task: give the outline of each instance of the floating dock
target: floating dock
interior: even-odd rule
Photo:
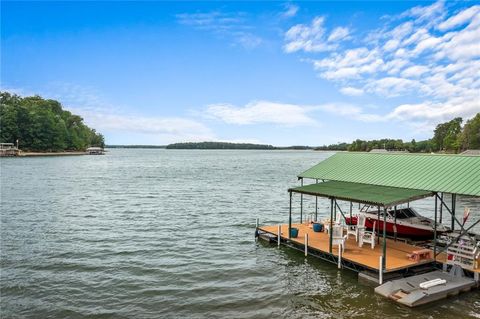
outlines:
[[[376,293],[393,300],[403,305],[411,307],[419,306],[425,304],[449,297],[457,295],[462,292],[466,292],[477,286],[477,282],[472,278],[466,277],[461,267],[455,266],[448,272],[439,271],[439,270],[415,276],[390,281],[375,288]]]

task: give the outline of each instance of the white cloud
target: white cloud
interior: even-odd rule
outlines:
[[[284,48],[285,52],[290,53],[299,51],[312,52],[323,52],[335,50],[338,46],[338,42],[350,39],[350,30],[346,27],[337,27],[331,31],[327,38],[327,31],[324,25],[325,21],[325,17],[321,16],[316,16],[310,24],[297,24],[290,28],[285,34],[285,43]]]
[[[299,9],[300,8],[296,5],[291,3],[287,3],[285,6],[285,10],[282,14],[282,16],[288,18],[296,16],[297,13]]]
[[[344,27],[337,27],[331,32],[328,38],[328,41],[331,42],[343,40],[348,39],[349,37],[350,32],[348,28]]]
[[[351,87],[344,87],[340,89],[340,92],[343,94],[351,96],[359,96],[364,94],[364,90],[362,89]]]
[[[406,11],[402,16],[407,17],[411,17],[415,18],[415,23],[424,23],[430,26],[435,25],[437,21],[441,20],[445,15],[444,0],[440,0],[428,6],[417,6],[411,9]]]
[[[480,6],[464,3],[465,8],[453,14],[449,13],[443,2],[439,1],[429,5],[415,7],[395,17],[388,17],[383,27],[367,32],[368,36],[358,42],[357,46],[345,48],[339,46],[332,52],[325,51],[320,58],[310,59],[319,76],[338,85],[340,93],[347,95],[369,94],[384,99],[383,104],[393,111],[381,115],[358,113],[357,118],[364,121],[391,120],[408,120],[409,125],[420,127],[419,123],[432,125],[453,116],[463,116],[467,118],[480,111]],[[407,96],[412,103],[392,105],[387,99],[401,98]]]
[[[401,58],[395,58],[391,60],[390,60],[383,64],[381,69],[379,70],[382,70],[388,73],[388,75],[394,75],[399,73],[401,69],[408,65],[409,61],[405,59]]]
[[[480,102],[472,100],[453,100],[448,103],[435,103],[429,102],[414,104],[404,104],[397,107],[389,114],[386,116],[388,119],[415,120],[421,119],[426,120],[424,123],[440,122],[443,121],[450,120],[454,117],[460,116],[468,118],[473,114],[480,112]]]
[[[185,25],[196,27],[203,29],[210,30],[221,31],[228,30],[234,28],[245,28],[245,19],[242,15],[231,13],[226,13],[218,11],[211,11],[213,12],[197,13],[184,13],[176,15],[178,23]]]
[[[413,80],[396,77],[385,77],[371,82],[365,87],[367,91],[371,92],[387,97],[394,97],[398,96],[403,93],[410,91],[418,86],[418,82]]]
[[[429,71],[429,68],[425,66],[421,65],[415,65],[406,69],[401,73],[402,77],[408,78],[415,77],[419,77],[423,74]]]
[[[260,45],[263,41],[261,37],[252,33],[253,28],[248,18],[249,18],[247,14],[240,12],[231,12],[211,11],[213,12],[193,13],[183,13],[175,15],[179,24],[185,25],[200,30],[207,31],[218,36],[218,37],[231,39],[232,43],[235,45],[240,45],[247,49],[252,49]]]
[[[394,28],[390,33],[390,36],[394,39],[400,41],[402,40],[414,30],[414,25],[412,21],[407,21]]]
[[[120,132],[137,133],[155,135],[165,141],[171,142],[174,141],[195,141],[214,140],[215,136],[211,130],[203,124],[195,120],[185,118],[173,117],[148,117],[125,114],[107,113],[100,111],[92,111],[83,109],[71,108],[72,111],[82,116],[87,124],[93,126],[97,131],[104,132]]]
[[[326,44],[324,37],[325,29],[323,25],[324,23],[324,17],[319,16],[313,19],[311,25],[298,24],[290,28],[285,34],[285,41],[287,42],[284,47],[284,50],[289,53],[298,51],[302,50],[308,52],[314,52],[327,51],[333,49],[333,46]]]
[[[396,39],[392,39],[388,41],[387,41],[383,47],[384,50],[387,51],[392,51],[398,48],[400,41]]]
[[[219,104],[209,105],[206,110],[206,114],[210,116],[221,120],[227,123],[241,125],[266,123],[271,124],[276,124],[289,126],[310,125],[317,123],[308,114],[312,109],[308,107],[292,104],[279,103],[266,101],[253,101],[242,107],[238,107],[230,104]]]
[[[237,33],[235,39],[234,38],[235,43],[236,43],[242,46],[247,49],[253,49],[259,46],[263,42],[262,38],[259,37],[250,33],[244,32],[239,32],[241,33]]]
[[[448,30],[453,28],[464,24],[471,20],[474,16],[480,14],[480,6],[476,5],[462,11],[443,22],[438,26],[438,29],[443,31]]]
[[[285,126],[301,126],[312,125],[316,126],[320,125],[312,115],[317,112],[324,112],[339,116],[349,117],[364,121],[374,121],[378,120],[377,115],[363,113],[362,107],[345,103],[329,103],[314,105],[309,105],[291,104],[266,101],[253,101],[242,107],[238,107],[230,104],[221,104],[209,105],[206,109],[205,116],[220,120],[230,124],[244,125],[261,124],[275,124]]]
[[[315,69],[320,70],[320,76],[324,78],[332,80],[353,78],[357,78],[363,74],[375,73],[384,63],[382,59],[380,58],[378,50],[369,50],[364,47],[355,49],[347,50],[343,54],[332,54],[329,58],[313,61]]]

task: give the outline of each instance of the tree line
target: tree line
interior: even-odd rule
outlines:
[[[477,113],[473,118],[469,120],[462,126],[463,119],[459,117],[453,119],[447,122],[443,123],[437,125],[434,131],[434,135],[431,139],[420,141],[413,139],[409,142],[405,142],[401,139],[396,139],[364,140],[358,139],[350,143],[342,143],[327,145],[315,148],[317,150],[363,151],[369,151],[373,149],[384,149],[398,151],[421,152],[438,152],[457,153],[469,149],[480,149],[480,113]]]
[[[260,144],[244,143],[239,143],[217,142],[189,142],[185,143],[176,143],[170,144],[165,147],[168,149],[243,149],[264,150],[271,150],[276,149],[271,145]]]
[[[314,147],[298,145],[293,146],[279,147],[266,144],[239,143],[221,142],[187,142],[185,143],[176,143],[170,144],[165,147],[167,149],[232,149],[255,150],[310,150]]]
[[[78,151],[84,150],[90,146],[95,146],[104,147],[104,139],[103,135],[85,125],[81,117],[63,109],[61,103],[55,100],[48,99],[44,99],[39,96],[23,97],[5,92],[0,92],[0,141],[3,143],[16,143],[18,139],[20,149],[28,151],[63,151],[67,150]]]

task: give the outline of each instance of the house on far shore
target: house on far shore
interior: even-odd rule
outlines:
[[[104,149],[100,147],[90,147],[86,149],[86,153],[89,155],[103,155],[104,153]]]
[[[0,157],[13,156],[18,156],[19,154],[19,149],[12,143],[0,143]]]
[[[480,156],[480,150],[476,149],[469,149],[464,151],[460,154],[465,155],[471,155]]]

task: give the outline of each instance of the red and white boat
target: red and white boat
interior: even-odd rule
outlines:
[[[387,211],[386,226],[386,232],[390,235],[395,235],[395,229],[398,237],[403,237],[419,239],[433,238],[434,234],[434,220],[419,215],[412,207],[396,209],[396,211],[392,210]],[[365,228],[370,231],[373,227],[373,224],[376,222],[375,228],[379,230],[380,234],[383,232],[383,211],[381,211],[379,216],[377,210],[368,210],[360,213],[366,215]],[[357,225],[357,216],[352,216],[352,221],[348,216],[346,219],[346,225]],[[437,224],[437,233],[447,232],[449,229],[441,224]]]

